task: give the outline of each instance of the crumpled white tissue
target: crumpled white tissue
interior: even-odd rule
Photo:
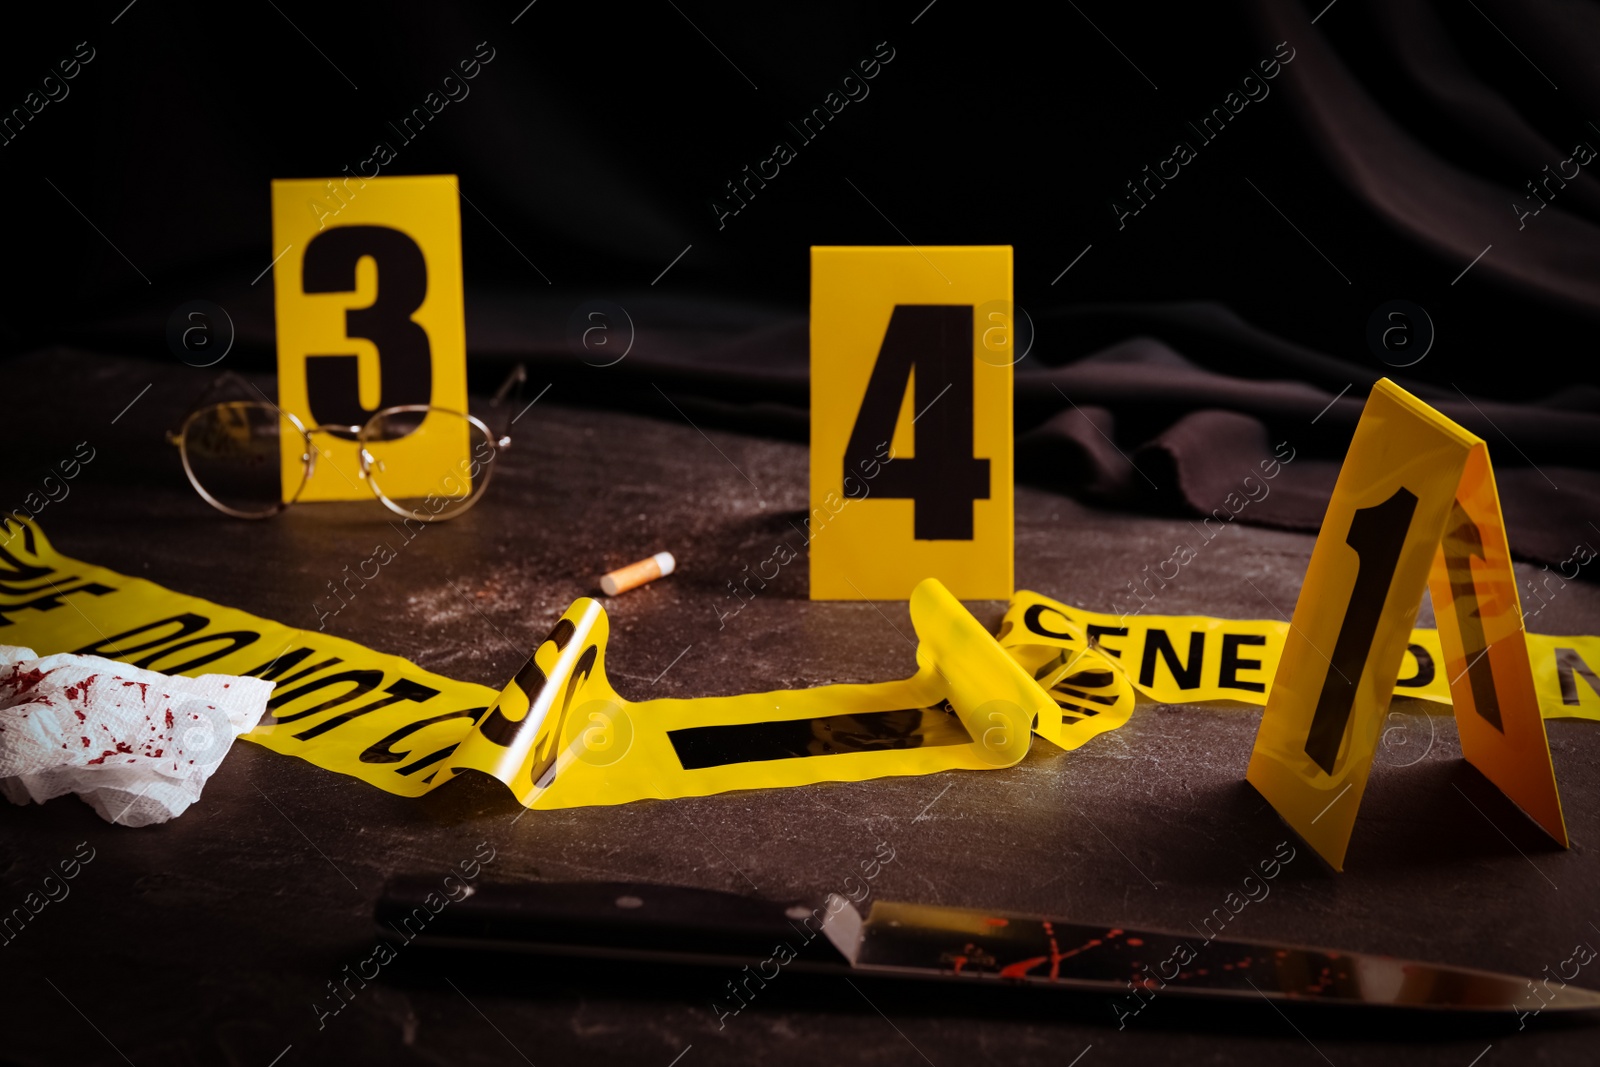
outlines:
[[[0,645],[0,793],[15,804],[42,802],[68,792],[77,793],[106,820],[130,827],[167,821],[191,806],[238,736],[254,727],[262,716],[274,684],[265,680],[213,674],[194,678],[166,675],[99,657],[64,654],[37,657],[31,649]]]

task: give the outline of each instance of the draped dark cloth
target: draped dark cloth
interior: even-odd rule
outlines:
[[[314,52],[277,22],[215,49],[200,18],[161,18],[137,8],[93,39],[97,58],[7,146],[0,191],[15,205],[11,246],[31,267],[17,275],[0,342],[14,352],[61,343],[158,358],[171,309],[197,296],[222,303],[239,331],[229,367],[270,368],[273,348],[267,180],[339,172],[486,38],[497,58],[403,153],[392,172],[461,175],[470,369],[475,386],[492,390],[508,364],[523,360],[553,402],[622,406],[711,426],[802,439],[807,431],[806,245],[1010,242],[1017,250],[1017,298],[1032,319],[1033,347],[1015,369],[1018,476],[1103,506],[1191,516],[1213,514],[1265,459],[1293,453],[1265,495],[1234,521],[1315,530],[1370,385],[1386,373],[1489,442],[1515,555],[1556,567],[1600,537],[1600,396],[1593,354],[1600,310],[1600,145],[1600,7],[1557,0],[1242,0],[1222,5],[1125,4],[1004,12],[1006,48],[976,57],[970,16],[945,5],[830,4],[797,21],[706,0],[687,15],[667,7],[607,29],[604,50],[545,48],[547,40],[596,40],[588,13],[537,5],[512,25],[498,7],[462,4],[383,24],[360,12],[320,11]],[[865,98],[850,103],[733,217],[727,180],[758,161],[864,57],[893,49]],[[1426,309],[1438,331],[1426,358],[1397,369],[1364,340],[1373,308],[1402,297]],[[573,309],[598,296],[627,308],[633,342],[623,362],[599,368],[570,342]],[[41,14],[61,24],[0,45],[16,71],[49,70],[76,38],[69,13]],[[1211,143],[1191,131],[1270,56],[1293,54]],[[1192,141],[1199,155],[1129,218],[1131,184],[1178,140]]]
[[[1339,468],[1376,372],[1309,351],[1249,325],[1220,304],[1199,303],[1078,307],[1039,316],[1035,348],[1015,367],[1018,478],[1099,504],[1162,514],[1204,516],[1293,530],[1318,530]],[[479,351],[506,361],[526,358],[536,387],[552,382],[552,397],[605,397],[605,403],[677,418],[673,404],[697,424],[805,440],[808,427],[807,327],[804,318],[751,314],[746,322],[680,305],[659,309],[644,305],[643,317],[669,323],[658,330],[639,330],[627,359],[604,369],[582,363],[555,336],[531,350],[522,331],[480,335]],[[1600,388],[1572,385],[1539,402],[1508,403],[1409,378],[1395,370],[1390,377],[1489,443],[1514,555],[1557,567],[1582,543],[1600,545],[1600,415]],[[1055,335],[1108,339],[1088,355],[1063,359],[1048,342]],[[682,314],[689,322],[674,325],[668,314]]]

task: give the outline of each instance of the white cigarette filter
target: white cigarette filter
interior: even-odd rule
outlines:
[[[676,564],[674,556],[669,552],[662,551],[652,556],[612,571],[600,578],[600,587],[607,596],[616,596],[674,572]]]

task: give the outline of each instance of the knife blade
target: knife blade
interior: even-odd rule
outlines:
[[[388,882],[373,915],[383,932],[431,946],[517,951],[537,954],[709,966],[751,966],[885,978],[1052,988],[1148,999],[1152,994],[1463,1012],[1600,1011],[1600,993],[1569,984],[1365,953],[1161,932],[983,910],[877,900],[864,916],[849,899],[834,893],[810,902],[779,902],[717,891],[654,884],[595,882],[458,885],[460,894],[442,892],[438,879],[402,878]]]

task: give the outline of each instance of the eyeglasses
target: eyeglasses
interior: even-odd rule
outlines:
[[[247,380],[231,372],[218,378],[205,395],[213,395],[225,387],[252,392],[260,399],[228,400],[195,407],[176,431],[167,431],[167,440],[178,447],[187,479],[206,502],[223,513],[241,519],[269,519],[297,501],[315,470],[318,452],[311,435],[324,433],[358,443],[359,476],[381,504],[396,514],[426,523],[456,518],[476,504],[487,488],[498,456],[512,444],[509,435],[494,433],[485,422],[470,414],[425,404],[400,405],[378,410],[362,425],[321,424],[307,428],[294,414],[282,410]],[[426,458],[395,462],[390,446],[424,428],[430,440],[446,443]],[[525,367],[517,366],[489,403],[496,410],[526,381]],[[285,459],[285,440],[299,447],[299,469]]]

